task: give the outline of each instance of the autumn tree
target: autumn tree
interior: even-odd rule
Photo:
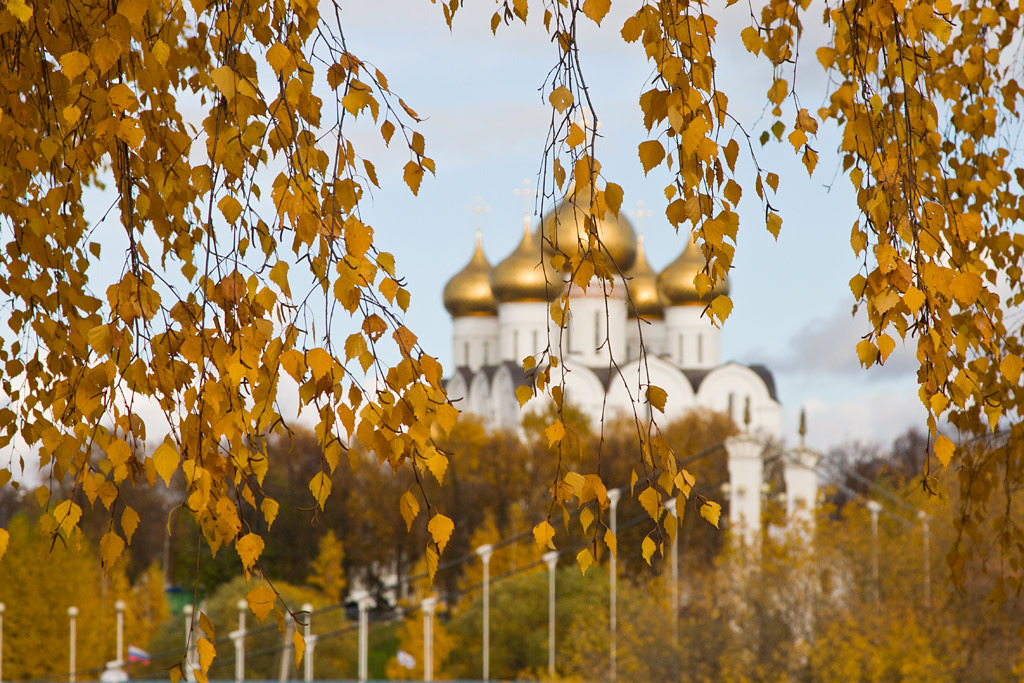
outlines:
[[[12,455],[3,480],[24,456],[71,484],[67,496],[36,492],[47,505],[43,531],[70,539],[88,505],[110,518],[98,550],[105,567],[114,566],[140,522],[125,488],[184,476],[181,510],[192,516],[210,550],[235,548],[243,571],[260,573],[264,542],[258,527],[273,525],[281,505],[261,487],[269,469],[267,440],[292,423],[291,396],[311,419],[322,460],[307,482],[311,502],[323,510],[346,467],[362,466],[349,447],[358,442],[377,467],[411,467],[413,482],[401,497],[407,515],[426,518],[426,567],[433,574],[455,526],[426,493],[424,481],[445,471],[450,455],[435,443],[452,429],[458,413],[444,395],[441,366],[401,321],[411,299],[395,258],[375,247],[374,230],[361,216],[379,175],[360,140],[371,133],[404,153],[403,177],[414,194],[435,168],[415,112],[368,56],[349,51],[339,4],[214,2],[6,0],[0,15],[0,264],[7,328],[1,336],[0,447]],[[556,51],[543,84],[552,119],[543,161],[543,201],[558,199],[573,186],[584,216],[570,245],[547,236],[549,271],[580,288],[608,288],[621,276],[594,222],[622,206],[623,190],[599,164],[594,103],[581,65],[579,32],[586,21],[618,33],[650,60],[651,76],[638,99],[649,137],[637,146],[643,167],[668,170],[666,218],[676,230],[697,237],[708,265],[693,283],[710,301],[705,314],[718,325],[728,317],[732,301],[717,289],[733,263],[742,195],[757,195],[768,231],[778,235],[783,221],[771,202],[784,185],[757,155],[757,138],[785,140],[811,173],[819,157],[819,128],[839,131],[838,154],[861,213],[851,230],[851,247],[864,264],[849,284],[870,322],[856,351],[865,366],[886,362],[898,339],[915,339],[930,444],[942,467],[959,463],[965,499],[1003,502],[972,507],[965,528],[994,535],[1004,552],[1018,557],[1023,532],[1009,515],[1024,472],[1021,330],[1007,322],[1006,307],[1023,303],[1022,172],[1008,146],[1021,92],[1013,72],[1022,10],[1009,0],[841,0],[822,9],[800,0],[710,6],[688,0],[646,1],[619,26],[608,25],[609,0],[501,3],[486,30],[497,31],[537,13]],[[608,505],[600,491],[607,488],[596,470],[582,474],[566,466],[573,435],[564,418],[561,334],[525,363],[532,379],[519,398],[545,392],[557,408],[543,434],[558,453],[549,465],[555,501]],[[739,122],[716,76],[720,32],[744,16],[743,45],[775,72],[765,91],[770,124]],[[692,493],[692,480],[657,424],[636,415],[638,486],[656,524],[667,497]],[[809,111],[796,91],[796,67],[813,54],[832,83],[823,107]],[[968,439],[1005,426],[989,457],[972,457],[939,430],[945,420]],[[95,216],[86,197],[109,187],[113,227]],[[572,302],[560,279],[550,315],[561,326]],[[652,384],[643,391],[656,416],[667,396]],[[812,45],[808,24],[821,20],[828,31],[823,45]],[[462,2],[437,5],[448,25],[454,27]],[[547,519],[537,526],[536,540],[549,545],[555,532]],[[600,523],[593,526],[594,542],[615,543]],[[350,334],[335,333],[334,320],[347,318]],[[262,522],[243,513],[243,502],[259,512]],[[0,553],[10,543],[7,529],[0,531]]]

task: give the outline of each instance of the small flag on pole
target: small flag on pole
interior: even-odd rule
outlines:
[[[129,645],[128,650],[128,661],[141,663],[145,665],[150,665],[150,654],[146,651],[136,646]]]
[[[416,660],[414,656],[403,650],[399,650],[397,653],[397,663],[407,669],[413,669],[416,665]]]

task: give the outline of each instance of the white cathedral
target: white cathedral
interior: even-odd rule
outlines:
[[[529,216],[525,216],[522,240],[513,252],[492,267],[484,254],[478,230],[475,250],[466,266],[447,281],[442,299],[453,320],[454,371],[447,384],[448,395],[463,410],[480,416],[490,427],[516,429],[527,411],[541,407],[545,397],[535,397],[521,411],[514,390],[528,381],[522,369],[523,359],[551,347],[566,371],[564,397],[595,421],[618,412],[649,417],[651,410],[644,397],[648,383],[663,388],[668,394],[664,416],[655,414],[664,424],[698,406],[729,414],[737,424],[747,423],[749,433],[771,441],[780,437],[781,410],[771,373],[764,367],[721,360],[719,331],[704,312],[710,297],[700,297],[693,281],[706,262],[695,244],[688,242],[677,258],[658,274],[648,263],[631,221],[608,212],[596,227],[607,256],[624,275],[610,283],[594,277],[586,291],[570,285],[570,315],[564,331],[550,320],[550,303],[563,293],[568,278],[549,265],[555,252],[569,259],[589,242],[585,224],[590,188],[568,194],[532,230]],[[716,293],[728,293],[728,281],[720,279]],[[646,353],[641,357],[641,336]]]

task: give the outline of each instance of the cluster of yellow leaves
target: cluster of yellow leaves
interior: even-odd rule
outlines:
[[[359,219],[359,202],[378,179],[373,163],[359,154],[347,131],[355,125],[374,127],[387,145],[401,139],[410,156],[401,173],[414,194],[426,172],[435,172],[414,110],[391,92],[385,74],[345,49],[341,35],[308,47],[324,26],[316,0],[261,5],[239,2],[124,0],[114,4],[85,0],[60,3],[7,2],[0,11],[0,211],[3,222],[0,284],[11,334],[0,337],[0,389],[8,400],[0,411],[0,449],[17,446],[38,454],[39,467],[53,466],[54,479],[73,483],[71,496],[108,510],[112,521],[99,546],[103,564],[112,567],[132,539],[140,516],[119,499],[122,486],[184,479],[184,508],[194,516],[213,552],[232,545],[246,573],[257,572],[264,545],[255,521],[242,518],[242,502],[259,510],[269,528],[279,507],[261,488],[268,467],[265,437],[288,426],[278,398],[296,385],[300,409],[313,414],[324,463],[308,487],[317,506],[326,506],[339,463],[354,441],[395,469],[408,462],[442,480],[448,459],[433,446],[432,434],[448,433],[458,416],[442,389],[442,369],[400,320],[410,301],[390,254],[375,249],[372,228]],[[51,501],[44,486],[35,494],[48,510],[39,523],[44,532],[69,538],[84,512],[72,499]],[[110,185],[116,190],[119,226],[95,225],[85,199],[89,190]],[[434,567],[451,534],[451,521],[428,506]],[[116,244],[119,234],[127,255],[120,269],[100,260],[100,244]],[[262,619],[274,605],[273,591],[260,585],[249,600]],[[339,312],[353,331],[341,346],[330,336]],[[325,77],[338,106],[326,106],[313,86]],[[199,646],[203,673],[213,657],[212,631]],[[386,348],[400,359],[390,368],[378,360]],[[158,410],[167,417],[164,427],[142,418]],[[420,513],[414,497],[402,507],[408,518]],[[151,455],[144,452],[147,435],[160,443]],[[0,556],[8,543],[8,532],[0,530]]]

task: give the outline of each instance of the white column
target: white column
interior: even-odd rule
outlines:
[[[786,486],[787,500],[787,514],[791,523],[795,523],[805,531],[809,532],[813,530],[815,521],[815,511],[819,485],[817,468],[822,456],[817,451],[801,446],[790,452],[784,460],[783,473]]]
[[[311,624],[313,605],[309,603],[302,604],[302,610],[305,614],[305,621],[303,634],[304,652],[304,681],[308,683],[313,680],[313,663],[309,645],[312,639]]]
[[[236,658],[235,665],[235,679],[237,683],[240,683],[245,680],[245,647],[246,625],[246,613],[248,609],[248,604],[246,599],[239,599],[236,604],[238,615],[238,629],[232,635],[234,641]]]
[[[874,599],[876,603],[880,600],[880,581],[879,558],[879,539],[878,526],[879,514],[881,510],[881,504],[871,499],[867,504],[871,519],[872,531],[872,582]]]
[[[610,680],[614,682],[617,678],[617,562],[616,553],[612,552],[609,558],[609,570],[610,592],[609,598],[610,658]],[[617,543],[617,505],[621,496],[621,489],[608,490],[610,523],[610,530]]]
[[[285,618],[286,626],[283,639],[281,664],[279,672],[279,681],[283,682],[290,680],[291,657],[293,649],[292,636],[294,632],[294,621],[290,613],[286,613]]]
[[[917,513],[922,524],[923,556],[924,584],[924,604],[926,609],[930,611],[931,607],[931,589],[930,534],[930,528],[928,515],[923,509]]]
[[[678,623],[679,601],[679,560],[678,553],[679,523],[676,514],[676,504],[678,500],[674,497],[665,502],[665,506],[672,521],[666,520],[666,526],[671,523],[674,527],[672,536],[670,564],[670,604],[673,639],[673,647],[678,647]]]
[[[366,681],[368,677],[368,610],[376,603],[367,591],[360,591],[353,596],[358,608],[358,625],[359,629],[358,636],[358,676],[360,681]]]
[[[438,601],[434,596],[421,601],[421,608],[423,613],[424,649],[424,658],[423,662],[424,670],[424,681],[429,682],[433,681],[433,617]]]
[[[553,682],[555,679],[555,628],[556,570],[559,554],[557,551],[549,551],[542,556],[543,561],[547,564],[549,572],[549,589],[548,640],[548,660],[549,680]]]
[[[0,683],[2,683],[3,678],[2,674],[3,654],[3,617],[5,610],[5,604],[0,602]]]
[[[489,596],[489,562],[494,549],[490,543],[476,547],[476,554],[481,557],[483,573],[482,591],[483,613],[482,636],[482,681],[489,681],[489,653],[490,619]]]
[[[124,600],[117,600],[114,606],[116,614],[116,659],[118,667],[123,667],[124,663],[123,648],[123,642],[124,614],[126,607]]]
[[[70,606],[67,611],[69,619],[69,683],[75,683],[76,677],[76,649],[77,643],[76,622],[79,611],[76,606]]]
[[[185,633],[186,637],[185,650],[184,672],[186,680],[193,680],[193,661],[191,657],[192,647],[193,617],[194,609],[192,605],[185,605],[183,608],[183,613],[185,624]]]
[[[760,537],[761,525],[761,491],[763,480],[762,442],[748,434],[740,434],[726,440],[727,460],[729,475],[730,507],[729,520],[732,533],[747,546],[754,546]]]

